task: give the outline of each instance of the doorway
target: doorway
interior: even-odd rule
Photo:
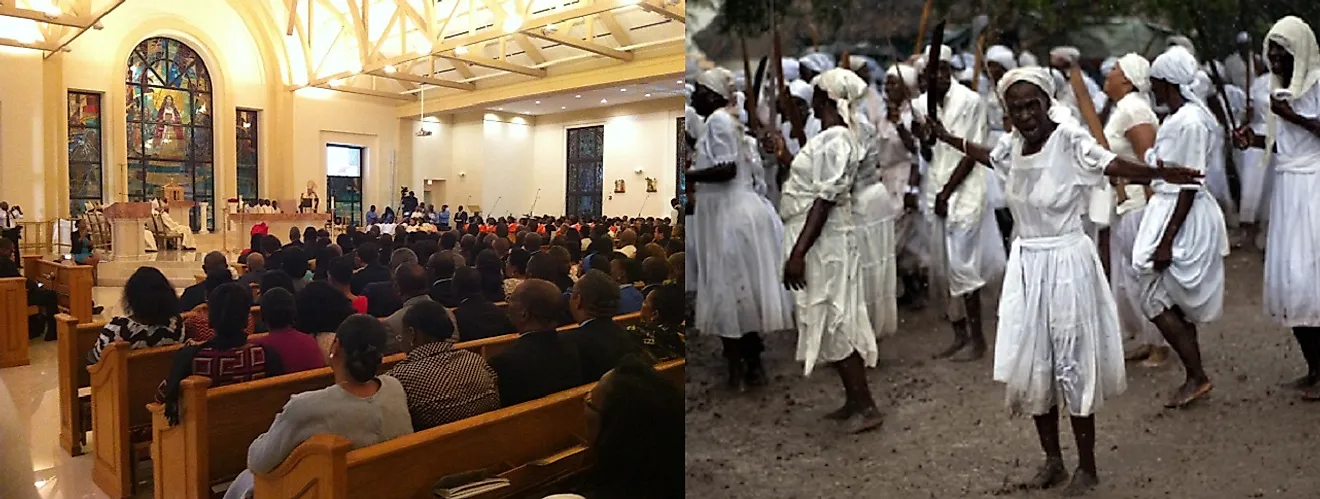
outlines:
[[[333,208],[332,214],[336,225],[362,225],[362,167],[365,160],[365,148],[361,146],[338,144],[326,144],[327,188],[327,195],[331,201]]]

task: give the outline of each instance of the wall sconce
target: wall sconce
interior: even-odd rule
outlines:
[[[459,172],[459,176],[461,177],[465,177],[466,176],[466,172],[465,171],[463,172]]]
[[[638,174],[642,174],[644,170],[640,167],[639,167],[634,170],[634,173]]]

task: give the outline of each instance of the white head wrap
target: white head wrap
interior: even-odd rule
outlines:
[[[806,55],[800,58],[799,61],[801,67],[820,73],[826,71],[835,67],[834,59],[829,55],[824,53],[817,52]]]
[[[732,72],[721,67],[716,67],[707,70],[697,77],[696,83],[708,88],[723,97],[731,103],[734,101],[734,86],[735,78]]]
[[[1107,78],[1110,73],[1117,64],[1118,58],[1112,56],[1107,58],[1102,62],[1100,66],[1100,70],[1102,75]]]
[[[1301,97],[1320,81],[1320,53],[1314,32],[1306,22],[1294,16],[1286,16],[1275,23],[1266,36],[1263,45],[1262,54],[1268,54],[1269,44],[1273,42],[1278,44],[1294,57],[1292,77],[1290,81],[1286,82],[1281,81],[1278,71],[1271,67],[1271,91],[1287,88],[1292,98]],[[1269,111],[1266,116],[1267,132],[1265,152],[1258,167],[1264,170],[1270,161],[1276,138],[1276,115]]]
[[[1185,48],[1176,45],[1170,47],[1151,64],[1150,78],[1163,80],[1177,86],[1181,95],[1187,100],[1203,106],[1205,105],[1204,101],[1195,90],[1196,75],[1199,70],[1195,57]]]
[[[916,72],[920,73],[924,70],[927,64],[927,58],[925,55],[921,55],[914,58],[912,62],[912,66]]]
[[[891,66],[886,72],[886,77],[891,76],[897,76],[910,91],[915,91],[917,88],[917,83],[918,77],[916,69],[905,64],[896,64]]]
[[[1030,52],[1024,50],[1019,54],[1018,59],[1019,67],[1031,67],[1038,66],[1039,64],[1037,57]]]
[[[1008,89],[1014,84],[1020,82],[1026,82],[1042,90],[1048,96],[1047,111],[1049,119],[1059,124],[1078,124],[1077,120],[1065,105],[1061,105],[1054,96],[1059,90],[1058,84],[1057,71],[1040,67],[1022,67],[1008,71],[1001,79],[998,85],[997,90],[1001,96],[1005,95]],[[1015,129],[1013,133],[1019,133]]]
[[[1179,35],[1171,36],[1167,40],[1169,47],[1178,46],[1186,49],[1195,59],[1196,51],[1195,46],[1189,38]]]
[[[851,71],[839,69],[831,69],[821,74],[816,80],[815,85],[826,92],[827,96],[836,103],[839,114],[848,126],[856,132],[858,126],[864,121],[860,115],[860,108],[854,109],[854,103],[866,95],[868,87],[863,80]]]
[[[812,102],[813,90],[812,85],[801,80],[793,80],[789,85],[789,93],[794,97],[800,98],[809,104]]]
[[[1060,46],[1052,49],[1049,54],[1051,58],[1063,58],[1074,64],[1078,62],[1081,54],[1079,49],[1072,46]]]
[[[746,110],[746,97],[744,92],[740,91],[736,91],[734,94],[734,98],[739,120],[745,126],[748,122],[748,116]]]
[[[972,80],[975,76],[974,68],[968,67],[964,69],[956,72],[954,76],[955,80],[970,86]]]
[[[783,69],[785,81],[791,81],[800,79],[799,64],[797,59],[787,57],[783,57],[781,61]]]
[[[939,52],[939,60],[942,62],[947,62],[952,64],[954,59],[952,49],[947,45],[941,45]],[[922,52],[923,56],[930,53],[930,48],[929,45]]]
[[[985,57],[986,61],[994,62],[1002,66],[1005,70],[1009,70],[1017,68],[1018,64],[1014,57],[1012,50],[1002,45],[993,45],[986,50]]]
[[[1141,55],[1134,53],[1130,53],[1123,56],[1117,60],[1117,66],[1138,91],[1143,94],[1149,93],[1150,89],[1150,63]]]
[[[1204,100],[1208,100],[1213,92],[1215,88],[1207,72],[1203,70],[1198,70],[1195,75],[1193,84],[1192,85],[1194,92]]]

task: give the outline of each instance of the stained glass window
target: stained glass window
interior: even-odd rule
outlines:
[[[680,206],[684,206],[687,200],[686,187],[686,179],[685,174],[687,159],[689,152],[685,128],[685,118],[681,117],[676,120],[677,124],[676,133],[677,146],[676,169],[676,193],[675,197],[679,199]]]
[[[599,126],[567,129],[567,169],[565,209],[568,216],[599,217],[602,211],[603,185],[603,144],[604,126]]]
[[[101,94],[70,91],[68,95],[68,157],[70,204],[70,215],[76,217],[85,211],[87,202],[101,202],[103,193],[102,158]]]
[[[258,199],[258,111],[239,109],[236,114],[237,170],[237,192],[244,202],[250,199]]]
[[[134,49],[127,62],[126,77],[128,168],[127,193],[130,201],[144,201],[160,197],[164,186],[172,182],[183,187],[186,199],[209,203],[208,213],[201,213],[195,207],[189,220],[197,220],[193,227],[202,225],[214,228],[214,171],[213,167],[212,90],[209,74],[201,58],[193,50],[177,40],[157,37],[145,40]]]

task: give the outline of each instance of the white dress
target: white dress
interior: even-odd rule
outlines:
[[[783,186],[780,211],[784,224],[783,258],[787,259],[804,227],[808,213],[817,199],[835,202],[823,230],[806,256],[806,288],[792,292],[799,332],[796,359],[804,362],[804,372],[809,376],[817,363],[839,362],[857,351],[867,366],[875,366],[878,358],[876,336],[870,322],[864,297],[865,281],[862,276],[859,238],[853,224],[852,190],[862,153],[852,132],[844,127],[831,127],[812,137],[793,159],[788,178]]]
[[[1240,221],[1246,223],[1267,222],[1269,213],[1272,187],[1277,161],[1277,155],[1271,155],[1266,163],[1262,164],[1265,153],[1264,149],[1251,147],[1240,152],[1242,160],[1239,164],[1239,172],[1241,183]],[[1253,104],[1249,121],[1250,126],[1255,134],[1263,137],[1266,133],[1266,116],[1269,111],[1271,75],[1267,73],[1256,78],[1251,85],[1250,91]]]
[[[1276,320],[1288,327],[1320,327],[1320,275],[1320,190],[1320,138],[1281,118],[1276,118],[1277,163],[1270,212],[1271,223],[1267,236],[1264,284],[1264,300],[1266,311]],[[1291,103],[1293,108],[1300,116],[1311,118],[1320,117],[1320,85],[1315,85]]]
[[[999,318],[994,357],[994,380],[1007,383],[1007,405],[1014,414],[1042,415],[1061,403],[1072,416],[1091,416],[1107,399],[1126,390],[1122,341],[1116,307],[1095,248],[1084,232],[1083,219],[1093,189],[1106,182],[1103,171],[1116,155],[1101,147],[1083,127],[1060,123],[1040,151],[1027,157],[1020,153],[1024,143],[1018,134],[1004,135],[990,154],[996,173],[1005,180],[1006,198],[1018,228],[1007,266],[998,314]]]
[[[1154,195],[1148,202],[1133,248],[1132,265],[1137,272],[1142,290],[1142,309],[1147,318],[1152,318],[1175,306],[1181,309],[1188,320],[1194,323],[1208,323],[1222,316],[1224,277],[1223,258],[1229,251],[1225,221],[1219,206],[1209,192],[1199,185],[1174,185],[1155,180],[1152,184]],[[1217,132],[1208,125],[1214,119],[1205,107],[1189,101],[1163,122],[1158,130],[1154,147],[1146,152],[1146,163],[1154,165],[1160,160],[1205,172],[1213,133]],[[1155,272],[1152,259],[1183,189],[1196,191],[1194,202],[1172,245],[1172,263],[1163,271]]]
[[[977,290],[996,277],[1002,271],[1005,259],[1003,244],[991,211],[986,206],[987,181],[981,168],[973,168],[948,201],[947,217],[941,218],[934,214],[935,199],[947,183],[964,155],[950,145],[940,142],[933,147],[933,157],[923,175],[922,203],[930,239],[929,246],[933,288],[936,300],[944,300],[944,312],[949,320],[958,321],[966,317],[962,300],[956,298]],[[940,121],[954,135],[976,143],[985,143],[989,132],[985,105],[976,92],[954,81],[940,109]],[[928,93],[913,101],[913,112],[923,119]]]
[[[1222,124],[1211,113],[1208,124],[1212,128],[1209,163],[1205,181],[1207,188],[1221,206],[1221,210],[1233,216],[1226,217],[1229,223],[1236,226],[1236,215],[1238,210],[1232,198],[1227,169],[1228,156],[1232,153],[1237,169],[1241,170],[1242,157],[1228,141]],[[1243,123],[1245,115],[1246,94],[1240,89],[1230,85],[1223,87],[1228,98],[1228,108],[1234,116],[1234,123]],[[1217,102],[1221,101],[1217,92],[1213,90],[1206,102]]]
[[[897,218],[903,214],[903,203],[901,195],[892,193],[884,181],[880,164],[882,142],[877,139],[878,133],[870,124],[862,124],[858,127],[865,136],[859,141],[866,147],[853,183],[852,196],[852,216],[855,226],[861,261],[860,265],[861,275],[864,282],[864,298],[873,330],[877,337],[888,336],[897,330],[898,317],[896,300],[897,264],[895,256],[895,227]]]
[[[737,165],[737,176],[726,183],[697,183],[696,214],[689,231],[695,236],[694,253],[688,256],[697,258],[696,291],[699,297],[695,318],[695,328],[705,333],[736,339],[749,332],[770,332],[791,329],[792,325],[790,298],[781,283],[782,262],[778,253],[782,224],[764,197],[754,190],[753,176],[760,165],[749,154],[742,126],[726,109],[720,109],[707,118],[704,132],[697,142],[694,169],[699,171],[731,162]]]
[[[1141,288],[1138,283],[1138,274],[1132,266],[1132,251],[1141,222],[1146,200],[1145,188],[1140,185],[1128,184],[1125,189],[1127,199],[1115,208],[1115,220],[1111,222],[1110,241],[1111,276],[1110,281],[1117,306],[1120,324],[1124,332],[1134,336],[1142,344],[1160,346],[1166,346],[1166,341],[1154,324],[1145,317],[1141,309]],[[1159,126],[1158,118],[1144,97],[1133,91],[1117,101],[1104,128],[1104,133],[1111,150],[1120,157],[1138,159],[1131,143],[1126,136],[1127,131],[1138,125],[1148,124],[1154,128]]]

